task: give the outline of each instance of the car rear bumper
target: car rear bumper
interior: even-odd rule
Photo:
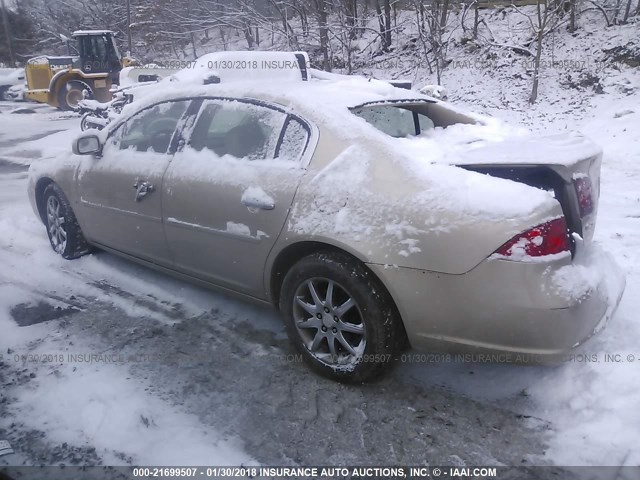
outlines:
[[[579,248],[574,259],[567,255],[549,261],[530,263],[491,258],[486,260],[465,275],[450,275],[415,269],[375,265],[368,265],[383,281],[395,300],[403,320],[411,345],[420,350],[495,353],[507,353],[499,358],[509,362],[552,361],[559,360],[603,328],[615,311],[625,288],[624,276],[610,256],[593,245],[588,249]]]

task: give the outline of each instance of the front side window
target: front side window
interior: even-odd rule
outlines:
[[[227,155],[240,159],[254,160],[275,158],[277,146],[281,131],[287,117],[285,113],[263,106],[245,102],[220,100],[212,100],[204,103],[193,128],[189,143],[190,147],[198,151],[207,149],[221,157]]]
[[[162,103],[141,111],[130,118],[118,128],[113,136],[112,142],[121,150],[132,150],[140,152],[147,152],[166,153],[178,122],[185,112],[190,102],[185,100]]]

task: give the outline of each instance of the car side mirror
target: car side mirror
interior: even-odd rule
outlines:
[[[76,139],[73,145],[72,149],[74,154],[79,155],[99,155],[102,149],[102,145],[98,136],[91,134],[87,135],[84,135]]]

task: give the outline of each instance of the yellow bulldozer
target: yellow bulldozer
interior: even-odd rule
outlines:
[[[117,84],[120,70],[131,63],[130,59],[121,57],[115,42],[115,32],[107,30],[82,30],[72,33],[72,39],[66,39],[69,50],[69,56],[41,56],[32,58],[27,61],[25,69],[27,84],[26,99],[44,103],[65,110],[73,110],[88,91],[89,96],[101,102],[109,101],[111,97],[110,89],[113,84]]]

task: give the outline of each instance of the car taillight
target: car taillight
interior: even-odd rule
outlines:
[[[555,254],[570,250],[570,244],[566,222],[564,216],[547,222],[515,236],[498,249],[495,253],[507,257],[512,257],[516,258],[525,256],[538,257]]]
[[[579,207],[580,215],[581,218],[593,212],[592,185],[591,181],[589,177],[580,177],[573,180],[574,185],[577,195]]]

